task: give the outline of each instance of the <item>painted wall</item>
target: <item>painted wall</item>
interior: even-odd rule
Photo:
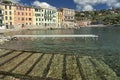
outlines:
[[[3,21],[5,26],[7,27],[5,28],[12,28],[14,24],[14,8],[13,4],[9,4],[5,5],[6,4],[0,4],[0,6],[3,10],[4,15],[3,18],[4,16],[4,21]]]
[[[56,20],[57,18],[56,24],[58,28],[61,28],[62,26],[62,12],[61,11],[57,11],[57,13]]]
[[[41,8],[34,8],[34,11],[33,9],[34,13],[33,18],[34,16],[33,21],[34,26],[41,27],[42,27],[42,22],[41,24],[42,19],[42,15]]]
[[[41,20],[42,26],[49,27],[47,28],[52,27],[52,28],[56,27],[56,18],[57,10],[48,9],[44,8],[46,9],[41,9],[42,11],[42,22]]]
[[[14,12],[14,18],[15,26],[18,27],[16,26],[21,26],[21,28],[24,28],[31,25],[32,27],[33,23],[33,8],[24,6],[21,6],[17,5],[16,7],[15,5]]]

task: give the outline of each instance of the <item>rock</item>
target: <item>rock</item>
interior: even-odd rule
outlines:
[[[2,39],[0,39],[0,44],[3,44],[4,42],[4,40]]]

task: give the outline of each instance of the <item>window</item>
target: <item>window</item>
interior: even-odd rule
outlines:
[[[5,5],[5,9],[7,9],[7,5]]]
[[[33,18],[29,18],[29,21],[33,20],[31,19]]]
[[[36,20],[37,21],[38,21],[37,17]]]
[[[38,9],[35,9],[36,12],[38,12]]]
[[[20,12],[18,12],[18,15],[20,15]]]
[[[10,10],[9,15],[11,15],[12,14]]]
[[[7,15],[7,11],[5,11],[5,15]]]
[[[40,21],[41,21],[40,17],[39,20]]]
[[[10,17],[10,20],[12,20],[12,17]]]
[[[17,19],[20,20],[20,18]]]
[[[25,24],[28,25],[28,23]]]
[[[12,25],[12,22],[10,22],[10,25]]]
[[[27,17],[26,20],[27,22]]]
[[[38,23],[35,24],[38,25]]]
[[[23,11],[22,14],[23,15],[24,15]]]
[[[11,10],[11,6],[9,6],[10,11]]]
[[[0,14],[2,14],[2,11],[0,9]]]
[[[8,20],[8,17],[6,15],[5,19]]]
[[[22,18],[22,21],[24,21],[24,18]]]
[[[29,16],[31,16],[31,13],[29,13]]]
[[[26,15],[27,17],[27,12]]]

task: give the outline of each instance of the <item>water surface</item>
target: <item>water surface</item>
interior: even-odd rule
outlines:
[[[107,27],[98,27],[90,28],[92,27],[87,28],[73,29],[55,30],[28,30],[15,33],[13,34],[18,35],[20,34],[25,35],[73,35],[90,34],[99,35],[98,39],[90,38],[85,38],[87,39],[74,37],[68,38],[21,38],[17,40],[9,41],[11,42],[6,42],[5,44],[1,45],[0,46],[2,48],[12,49],[28,51],[37,51],[43,53],[54,53],[59,54],[57,53],[64,54],[75,54],[81,56],[92,56],[92,58],[96,58],[98,61],[99,59],[101,60],[116,72],[116,73],[120,78],[120,26],[111,26]]]
[[[21,50],[34,51],[44,52],[51,53],[63,53],[86,54],[90,55],[91,54],[99,54],[108,55],[115,54],[119,54],[120,50],[120,35],[119,37],[120,32],[120,28],[119,26],[117,27],[114,26],[110,27],[102,27],[87,28],[73,29],[55,30],[30,30],[22,31],[18,33],[14,33],[17,35],[17,34],[28,35],[76,35],[87,34],[91,34],[98,35],[99,37],[98,39],[90,38],[72,38],[74,37],[68,38],[21,38],[18,40],[17,41],[15,40],[8,42],[3,45],[1,45],[2,48],[15,49]]]

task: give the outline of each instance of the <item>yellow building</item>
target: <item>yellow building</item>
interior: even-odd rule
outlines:
[[[58,10],[57,13],[57,17],[56,15],[57,22],[56,20],[57,24],[56,22],[57,25],[57,28],[61,28],[62,24],[62,12]]]
[[[4,15],[3,17],[4,19],[4,24],[8,30],[9,27],[10,28],[12,28],[14,24],[14,4],[10,3],[8,4],[0,3],[0,7],[2,8],[4,12],[3,11]]]

